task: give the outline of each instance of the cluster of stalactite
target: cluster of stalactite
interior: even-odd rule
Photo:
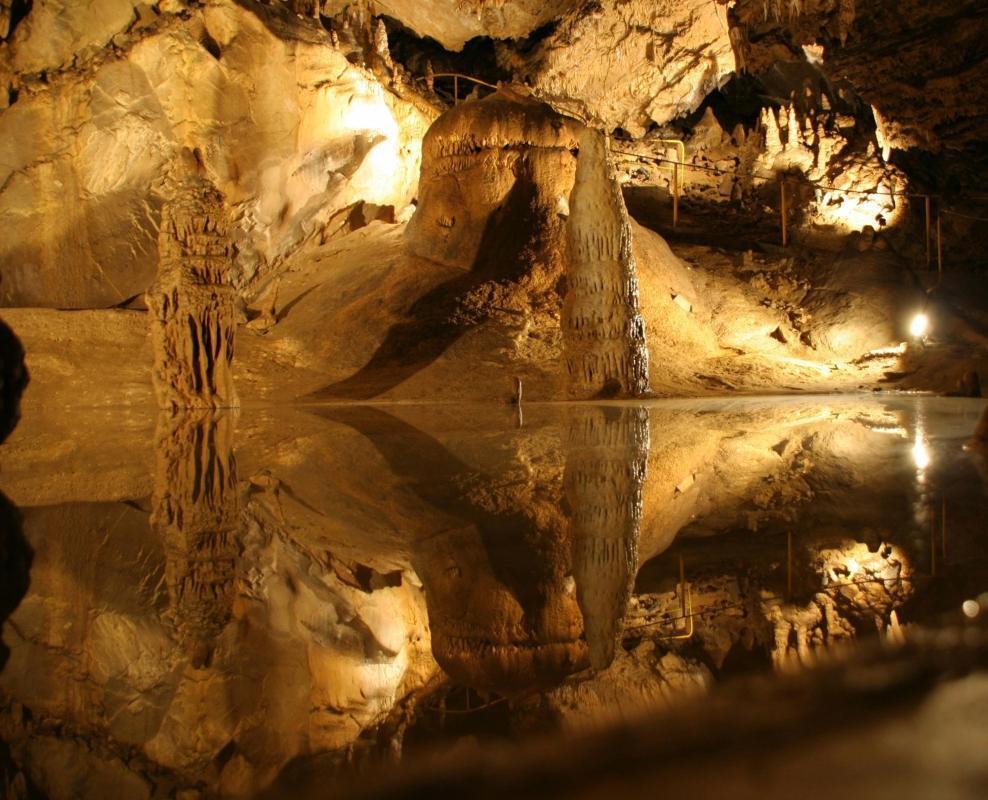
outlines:
[[[569,426],[569,446],[564,478],[564,493],[569,506],[573,573],[592,666],[600,670],[612,662],[620,624],[630,597],[638,565],[637,548],[643,504],[642,495],[650,443],[648,410],[643,408],[600,407],[574,415]]]
[[[234,352],[235,326],[235,291],[232,285],[232,245],[222,196],[200,172],[195,157],[185,153],[165,186],[170,197],[163,207],[158,243],[159,269],[156,281],[147,293],[154,362],[152,376],[159,403],[163,408],[211,408],[236,406],[237,400],[231,369]]]
[[[568,227],[568,249],[567,290],[563,306],[562,320],[567,370],[571,394],[579,396],[618,395],[640,395],[648,391],[648,357],[643,320],[639,308],[636,266],[632,250],[630,222],[607,154],[606,141],[598,132],[587,129],[582,134],[574,188],[570,198],[571,215]]]
[[[229,414],[200,410],[189,414],[161,415],[156,438],[155,483],[151,524],[162,540],[166,557],[165,574],[173,620],[180,639],[194,666],[201,667],[209,663],[218,636],[229,621],[233,602],[239,548],[240,512],[236,466],[232,446],[234,421]]]

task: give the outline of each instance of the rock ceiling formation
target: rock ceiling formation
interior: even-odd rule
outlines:
[[[954,565],[984,558],[977,536],[985,500],[975,467],[957,455],[980,413],[981,376],[988,378],[988,306],[983,273],[988,107],[984,2],[757,0],[0,0],[0,441],[0,576],[0,744],[0,789],[19,797],[248,797],[265,790],[294,797],[293,781],[363,769],[442,732],[479,697],[491,725],[587,731],[676,705],[753,662],[782,674],[877,627],[885,642],[902,640],[899,613],[930,619],[976,582],[972,572],[948,587],[928,583],[947,554],[947,500],[961,509],[950,537]],[[730,393],[854,393],[841,398],[710,399]],[[962,398],[869,396],[887,389],[932,391]],[[947,465],[929,466],[934,427]]]

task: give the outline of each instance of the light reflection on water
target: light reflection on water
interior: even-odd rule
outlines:
[[[98,736],[109,755],[97,768],[91,756],[71,751],[80,784],[88,792],[109,758],[119,771],[114,780],[133,779],[125,753],[143,768],[162,771],[177,787],[189,782],[240,785],[247,792],[268,785],[293,758],[326,751],[352,761],[354,748],[394,750],[395,737],[369,733],[388,729],[409,696],[436,710],[404,738],[441,738],[448,715],[488,720],[495,713],[573,730],[666,706],[743,670],[798,669],[863,636],[906,637],[915,622],[935,623],[943,614],[977,616],[976,599],[988,589],[980,534],[987,504],[979,457],[962,447],[984,407],[983,401],[918,397],[785,398],[525,406],[523,425],[515,408],[458,406],[328,406],[160,418],[94,412],[84,423],[28,415],[0,453],[0,488],[21,510],[24,535],[35,551],[30,591],[3,631],[13,655],[0,680],[0,733],[43,772],[54,763],[40,726],[64,731],[64,740]]]

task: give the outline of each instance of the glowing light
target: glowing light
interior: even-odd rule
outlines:
[[[364,150],[357,171],[350,177],[349,190],[352,195],[369,202],[388,203],[393,202],[393,186],[403,171],[399,125],[380,88],[372,83],[356,87],[345,106],[339,112],[338,118],[342,128],[354,135],[355,148]]]
[[[901,203],[896,205],[888,193],[888,187],[880,186],[880,191],[873,194],[861,194],[841,191],[842,187],[832,190],[824,190],[817,204],[820,216],[828,223],[846,232],[863,231],[868,225],[876,230],[896,224],[902,216],[905,205]],[[855,185],[850,174],[844,184],[849,191]]]
[[[850,578],[851,577],[858,573],[861,572],[862,569],[859,563],[852,557],[848,557],[846,564]]]
[[[930,463],[930,456],[925,441],[921,438],[917,437],[912,450],[912,454],[916,467],[920,470],[926,469]]]
[[[979,603],[975,600],[970,599],[963,602],[962,607],[962,611],[967,618],[974,619],[980,612],[981,608]]]
[[[910,324],[910,334],[915,338],[920,338],[926,335],[929,325],[929,321],[927,315],[924,313],[920,313],[915,316]]]
[[[388,137],[396,133],[397,126],[393,116],[381,98],[369,93],[365,95],[356,95],[352,97],[343,115],[343,123],[345,127],[353,131],[372,132]]]
[[[898,426],[875,426],[868,429],[874,433],[895,435],[901,438],[908,438],[908,433],[905,428]]]

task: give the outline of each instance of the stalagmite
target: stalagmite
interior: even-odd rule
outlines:
[[[787,120],[787,149],[796,149],[802,146],[800,134],[800,127],[797,116],[795,104],[791,104],[788,109]]]
[[[378,18],[375,24],[373,43],[375,52],[380,58],[387,70],[394,70],[394,63],[390,54],[386,25],[382,19]]]
[[[765,134],[765,147],[767,154],[772,155],[778,154],[782,149],[779,127],[774,111],[770,108],[765,108],[762,113],[761,118]]]
[[[234,291],[232,284],[232,250],[223,198],[201,172],[197,157],[186,149],[176,165],[166,187],[172,198],[163,206],[159,237],[159,269],[157,280],[147,293],[154,361],[152,376],[159,404],[163,408],[205,408],[232,407],[238,404],[231,372],[235,338]]]
[[[632,251],[630,224],[619,187],[614,177],[603,136],[588,129],[582,134],[567,229],[569,253],[567,293],[563,305],[562,326],[571,394],[586,396],[623,394],[637,396],[648,391],[648,359],[643,322],[639,312],[636,267]]]
[[[474,282],[506,297],[526,298],[521,314],[530,314],[535,290],[546,293],[545,302],[561,303],[560,317],[567,392],[571,397],[640,396],[648,391],[648,356],[640,311],[631,226],[603,135],[529,97],[503,89],[479,101],[462,103],[442,116],[427,133],[423,146],[422,186],[417,210],[407,230],[408,249],[413,255],[468,270],[472,278],[462,286],[463,301],[482,295]],[[469,310],[474,319],[490,318],[497,310],[488,306]]]

